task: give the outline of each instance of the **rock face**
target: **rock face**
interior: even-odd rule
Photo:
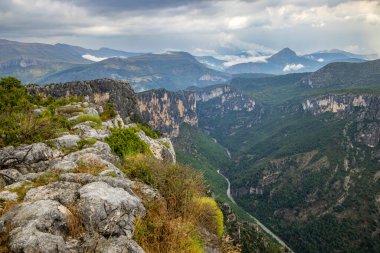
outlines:
[[[233,111],[243,111],[250,112],[254,110],[256,103],[254,99],[243,94],[229,85],[217,85],[202,89],[197,91],[197,95],[198,109],[199,113],[203,115],[208,115],[207,111],[213,111],[213,116],[220,116],[228,112]],[[208,104],[204,107],[203,104]]]
[[[380,126],[379,122],[380,118],[380,96],[370,95],[354,95],[347,94],[343,95],[327,95],[307,100],[302,103],[303,110],[313,113],[315,115],[328,112],[336,114],[339,118],[351,118],[356,124],[355,132],[356,132],[355,140],[365,144],[370,147],[374,147],[377,146],[380,140]]]
[[[45,86],[31,85],[27,86],[27,89],[30,94],[41,94],[47,96],[49,95],[56,98],[69,96],[72,95],[83,96],[96,104],[112,103],[125,121],[128,116],[132,117],[140,115],[137,106],[135,93],[128,82],[109,79],[96,79],[98,80],[70,82],[57,84],[50,84]]]
[[[160,89],[158,90],[153,90],[137,94],[138,101],[138,105],[142,118],[152,126],[166,134],[167,136],[174,137],[178,136],[180,124],[187,123],[193,126],[197,126],[198,120],[196,109],[196,93],[188,91],[171,92],[164,89]]]
[[[140,112],[144,120],[155,128],[160,130],[168,136],[173,137],[178,137],[180,125],[186,123],[192,126],[197,126],[199,118],[216,117],[234,111],[245,111],[250,112],[254,110],[256,105],[255,100],[247,96],[227,85],[215,85],[207,88],[175,92],[170,92],[163,89],[147,91],[142,93],[137,94],[138,101]]]

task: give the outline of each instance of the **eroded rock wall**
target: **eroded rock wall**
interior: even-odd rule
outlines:
[[[158,90],[153,90],[137,94],[139,111],[143,119],[156,129],[160,130],[166,135],[172,137],[178,136],[179,132],[179,128],[182,123],[186,123],[194,126],[198,126],[198,119],[196,109],[196,95],[194,92],[188,91],[171,92],[164,89],[160,89]]]

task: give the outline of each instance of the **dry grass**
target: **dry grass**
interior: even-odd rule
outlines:
[[[72,172],[75,173],[82,173],[91,174],[96,176],[97,175],[103,171],[107,169],[108,168],[104,165],[96,162],[91,164],[82,162],[79,162],[77,168]]]
[[[199,223],[199,226],[206,228],[210,232],[216,234],[218,238],[222,238],[224,231],[224,220],[222,211],[219,208],[216,202],[213,198],[207,197],[202,197],[200,198],[194,199],[194,211],[197,215],[197,219]]]
[[[79,239],[84,235],[85,231],[85,229],[84,224],[83,224],[81,215],[76,206],[72,205],[73,206],[67,206],[70,212],[70,214],[67,221],[68,227],[68,234],[67,236],[74,239]]]
[[[138,218],[136,224],[134,237],[137,242],[145,251],[151,253],[160,252],[177,253],[175,252],[192,253],[204,252],[202,243],[199,237],[198,230],[190,220],[185,220],[181,217],[176,218],[172,216],[166,207],[166,204],[164,200],[157,200],[145,204],[147,210],[147,214],[145,218]]]
[[[9,237],[10,233],[12,230],[12,226],[8,225],[5,229],[3,233],[0,233],[0,253],[6,253],[10,252],[10,249],[8,248],[9,242]]]
[[[126,160],[125,165],[124,172],[131,177],[137,178],[157,189],[164,198],[144,203],[147,213],[146,218],[138,218],[135,230],[135,239],[143,248],[146,252],[185,252],[193,253],[204,252],[204,247],[199,229],[201,226],[216,234],[220,239],[223,232],[223,216],[216,203],[213,199],[205,197],[205,187],[202,175],[190,168],[177,164],[171,164],[162,162],[150,157],[140,155]]]

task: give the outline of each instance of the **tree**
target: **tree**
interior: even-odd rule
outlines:
[[[27,93],[26,89],[19,80],[13,77],[5,77],[0,79],[0,112],[11,110],[13,111],[17,110],[21,110],[28,109],[30,104],[29,103],[29,97]]]

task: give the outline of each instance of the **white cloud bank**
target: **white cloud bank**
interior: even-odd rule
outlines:
[[[287,64],[283,69],[284,72],[288,72],[297,71],[305,67],[303,66],[305,65],[299,64]]]
[[[88,54],[84,54],[86,55],[82,55],[82,58],[92,61],[97,62],[107,59],[107,57],[99,57]]]

